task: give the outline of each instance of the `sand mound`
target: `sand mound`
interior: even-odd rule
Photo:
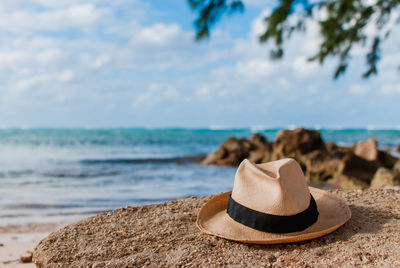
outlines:
[[[36,264],[41,267],[112,267],[149,265],[150,266],[200,266],[223,265],[258,266],[271,266],[275,267],[286,266],[352,266],[357,265],[383,267],[400,267],[400,190],[359,190],[357,191],[333,191],[348,201],[353,215],[352,219],[337,231],[324,237],[306,242],[282,245],[248,245],[229,241],[200,233],[195,225],[196,216],[200,208],[210,197],[191,198],[155,205],[122,208],[109,212],[105,212],[98,215],[65,227],[51,234],[37,245],[33,259]]]

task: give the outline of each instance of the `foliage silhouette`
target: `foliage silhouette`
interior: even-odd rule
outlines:
[[[281,59],[284,54],[284,42],[290,39],[293,32],[306,32],[307,20],[315,20],[319,25],[322,41],[316,54],[310,57],[308,61],[318,61],[321,65],[329,57],[337,58],[339,62],[334,73],[335,80],[346,72],[351,56],[351,50],[354,45],[369,46],[369,51],[365,54],[367,70],[362,75],[365,79],[378,73],[377,64],[381,57],[381,42],[389,37],[391,30],[395,25],[390,23],[394,20],[397,25],[400,21],[399,12],[400,0],[376,0],[374,4],[365,0],[323,0],[319,1],[299,0],[280,0],[270,15],[265,17],[266,28],[263,34],[259,37],[259,41],[263,43],[271,40],[275,46],[270,52],[271,59]],[[199,13],[194,23],[196,28],[196,41],[210,37],[210,29],[215,25],[219,18],[225,14],[232,14],[236,12],[243,12],[245,7],[242,1],[238,0],[187,0],[190,7]],[[373,24],[377,27],[373,35],[367,33],[367,27]]]

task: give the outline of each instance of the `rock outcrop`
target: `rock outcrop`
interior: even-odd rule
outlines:
[[[33,262],[39,267],[213,267],[400,267],[400,261],[400,207],[397,203],[400,199],[400,190],[386,190],[342,191],[332,191],[346,200],[353,214],[350,221],[331,234],[313,240],[295,243],[276,245],[249,245],[230,241],[202,233],[197,228],[195,223],[200,207],[211,197],[190,198],[166,202],[162,204],[123,208],[101,213],[95,216],[67,226],[51,234],[39,243],[33,253]]]
[[[374,189],[378,189],[382,188],[386,186],[396,186],[400,185],[400,175],[397,171],[393,171],[383,167],[382,167],[378,169],[378,170],[375,174],[371,182],[370,188]]]
[[[202,163],[206,165],[236,166],[239,165],[242,160],[246,158],[256,163],[258,163],[270,161],[271,157],[272,144],[263,136],[259,134],[255,134],[248,139],[241,138],[229,137],[224,143],[220,145],[218,149],[210,154],[204,159]]]
[[[378,144],[377,140],[373,138],[370,138],[366,140],[359,141],[355,147],[354,154],[366,160],[371,161],[377,162],[378,165],[381,165],[387,168],[391,168],[393,167],[397,160],[396,158],[392,156],[387,152],[383,150],[379,150],[378,148]]]
[[[378,164],[383,166],[387,168],[391,168],[395,165],[398,160],[398,158],[392,156],[391,154],[384,151],[379,151],[378,158]]]
[[[294,130],[282,130],[277,133],[275,141],[273,144],[273,159],[279,159],[285,157],[302,155],[318,150],[326,151],[325,145],[323,141],[319,132],[318,131],[303,129],[305,128],[299,128]]]
[[[393,171],[398,172],[396,173],[400,173],[400,159],[398,160],[397,161],[393,167]]]
[[[260,163],[275,160],[286,157],[291,157],[297,160],[300,164],[308,180],[314,182],[324,182],[343,189],[364,189],[369,187],[373,179],[379,168],[393,169],[398,169],[400,174],[400,160],[387,152],[379,150],[377,141],[372,138],[358,142],[355,146],[345,147],[339,146],[333,142],[324,142],[319,132],[302,128],[292,130],[282,130],[277,133],[275,141],[271,142],[260,134],[253,134],[249,139],[229,137],[218,149],[207,156],[202,163],[206,165],[210,165],[237,166],[243,159],[248,158],[251,162]],[[378,187],[379,183],[374,183],[374,187]]]
[[[372,161],[376,161],[378,158],[378,153],[379,155],[378,148],[378,144],[377,140],[373,138],[368,138],[370,139],[359,141],[356,146],[354,153],[358,156],[366,160]]]
[[[373,161],[369,161],[357,156],[356,154],[350,153],[349,152],[342,160],[341,174],[351,177],[353,177],[365,182],[365,183],[369,184],[378,168],[378,165]]]

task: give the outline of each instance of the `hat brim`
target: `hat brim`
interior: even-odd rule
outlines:
[[[217,195],[207,202],[201,209],[197,218],[197,225],[200,230],[206,233],[227,239],[245,243],[258,244],[277,244],[295,242],[307,240],[323,236],[334,231],[347,222],[351,217],[351,212],[348,206],[344,200],[323,190],[312,187],[308,187],[316,202],[319,213],[318,220],[312,225],[303,231],[297,232],[278,234],[259,231],[246,226],[239,223],[230,218],[226,211],[229,196],[231,192],[222,193]]]

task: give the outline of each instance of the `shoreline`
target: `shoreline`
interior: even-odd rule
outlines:
[[[113,211],[102,212],[95,216],[67,222],[47,223],[29,223],[16,225],[0,226],[0,258],[0,266],[9,267],[36,267],[33,262],[27,263],[20,263],[20,256],[29,256],[29,252],[33,252],[35,247],[40,247],[39,242],[43,240],[48,242],[48,236],[54,236],[53,232],[57,234],[62,234],[64,230],[70,226],[78,226],[82,223],[103,215],[112,215],[118,212],[127,210],[124,208],[119,208]],[[348,200],[353,211],[360,212],[370,211],[375,215],[378,210],[385,210],[389,207],[383,207],[382,197],[391,198],[400,194],[400,188],[395,189],[346,191],[340,190],[330,190],[340,195]],[[194,197],[173,201],[169,201],[159,204],[153,204],[126,208],[135,211],[141,211],[139,219],[141,223],[150,222],[157,213],[146,216],[146,212],[150,208],[158,209],[163,208],[168,208],[167,211],[174,214],[174,218],[179,217],[187,218],[188,213],[196,215],[196,211],[201,203],[209,199],[210,195],[201,197]],[[378,230],[373,230],[372,225],[368,227],[368,238],[362,238],[368,240]],[[205,236],[201,235],[200,240],[207,240],[217,241],[213,236]],[[393,211],[386,215],[384,219],[392,215],[398,220],[400,214]],[[156,231],[150,230],[142,234],[146,236],[154,237]],[[399,228],[398,223],[391,227],[391,230]],[[318,239],[308,242],[312,244],[319,243]],[[373,202],[380,201],[376,203],[371,203],[374,198],[379,198]],[[194,211],[187,210],[192,206]],[[363,202],[355,201],[362,198]],[[229,243],[222,239],[220,242]],[[382,213],[377,213],[381,216],[385,215]],[[361,230],[364,227],[356,227]],[[322,237],[321,242],[326,241]],[[191,228],[189,225],[184,228]],[[387,260],[380,260],[385,263]],[[145,245],[150,246],[150,242]],[[295,247],[295,243],[294,245],[289,247]],[[185,220],[186,224],[189,223]]]
[[[36,267],[35,264],[31,262],[23,263],[20,260],[21,257],[29,257],[38,243],[52,232],[56,231],[69,224],[75,221],[69,221],[65,222],[57,222],[47,223],[49,222],[37,223],[13,224],[4,226],[0,226],[0,267]]]

